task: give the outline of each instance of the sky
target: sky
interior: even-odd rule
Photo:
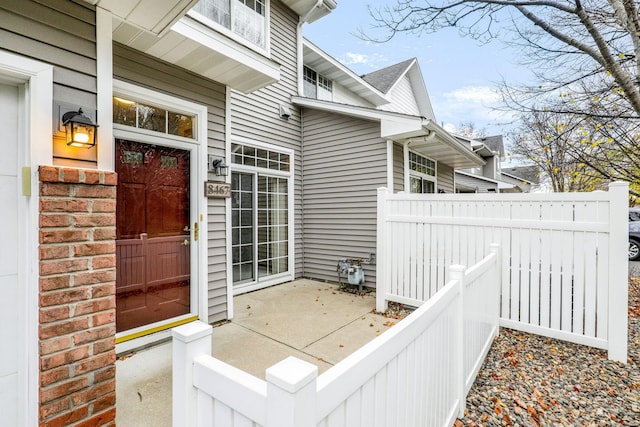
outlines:
[[[504,78],[508,81],[524,81],[529,72],[517,64],[517,54],[497,40],[484,45],[470,38],[461,37],[456,29],[444,29],[434,34],[403,34],[385,43],[375,43],[362,40],[356,35],[359,28],[372,35],[382,35],[371,30],[374,21],[367,9],[368,4],[374,8],[394,4],[394,0],[338,0],[337,8],[330,14],[313,23],[304,25],[303,32],[306,38],[358,74],[364,74],[416,57],[421,69],[437,121],[451,132],[463,122],[473,122],[478,129],[485,128],[488,135],[504,134],[514,127],[508,124],[512,119],[490,107],[498,105],[498,98],[495,92],[495,83]]]

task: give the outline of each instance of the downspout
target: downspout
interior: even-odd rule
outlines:
[[[304,185],[305,181],[304,170],[304,109],[300,106],[300,168],[301,180],[300,184],[301,190],[301,215],[300,232],[302,237],[301,260],[302,269],[301,273],[303,277],[306,271],[305,262],[305,232]],[[303,81],[302,77],[303,69],[303,40],[302,29],[303,25],[315,9],[320,7],[324,0],[317,0],[316,4],[312,7],[301,17],[297,26],[297,76],[298,95],[303,97]],[[293,276],[295,277],[295,245],[294,248]]]
[[[297,26],[297,70],[298,92],[298,96],[303,96],[303,82],[301,77],[303,70],[303,43],[302,26],[310,16],[314,10],[318,8],[323,4],[324,0],[317,0],[315,4],[303,15],[300,16],[299,22]]]

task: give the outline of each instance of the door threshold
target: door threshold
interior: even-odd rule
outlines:
[[[198,320],[198,316],[191,316],[179,319],[158,325],[147,327],[136,328],[135,330],[127,331],[117,335],[115,340],[116,346],[116,354],[119,356],[164,342],[171,339],[171,329],[178,326]]]

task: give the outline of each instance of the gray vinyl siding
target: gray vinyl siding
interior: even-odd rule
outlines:
[[[340,115],[304,109],[304,192],[303,196],[304,212],[304,276],[320,280],[337,281],[337,259],[351,257],[367,257],[376,251],[376,206],[377,188],[386,185],[386,141],[380,137],[379,123],[356,119]],[[365,265],[366,286],[375,287],[375,265]]]
[[[437,167],[437,183],[438,191],[442,190],[446,193],[454,193],[454,170],[451,166],[438,162]]]
[[[54,102],[60,102],[71,105],[75,108],[82,107],[87,112],[95,110],[97,106],[95,9],[84,2],[45,0],[3,0],[0,4],[0,49],[53,65],[53,96]],[[54,163],[92,168],[96,166],[96,149],[74,150],[73,159],[65,158],[66,145],[60,134],[53,133],[54,155]]]
[[[220,156],[224,156],[225,142],[225,86],[213,81],[200,77],[182,69],[121,45],[114,44],[114,77],[131,83],[206,106],[208,111],[208,153]],[[206,267],[208,274],[208,319],[211,324],[227,318],[226,249],[226,231],[225,199],[209,199],[207,210],[208,234],[208,262]]]
[[[393,143],[393,192],[399,192],[404,191],[404,153],[403,146],[399,144]]]
[[[279,1],[271,0],[271,59],[281,65],[280,81],[250,94],[231,93],[231,140],[238,143],[237,137],[243,138],[240,143],[247,141],[258,143],[265,143],[294,150],[294,212],[289,215],[294,218],[295,262],[295,277],[302,276],[302,235],[301,226],[302,212],[301,197],[302,191],[301,120],[300,109],[291,103],[291,97],[298,94],[297,79],[297,26],[299,17]],[[287,119],[280,118],[279,105],[288,107],[292,115]]]

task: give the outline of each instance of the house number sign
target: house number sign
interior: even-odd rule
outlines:
[[[231,196],[231,185],[227,183],[222,183],[207,181],[205,184],[205,196],[208,198],[226,198]]]

